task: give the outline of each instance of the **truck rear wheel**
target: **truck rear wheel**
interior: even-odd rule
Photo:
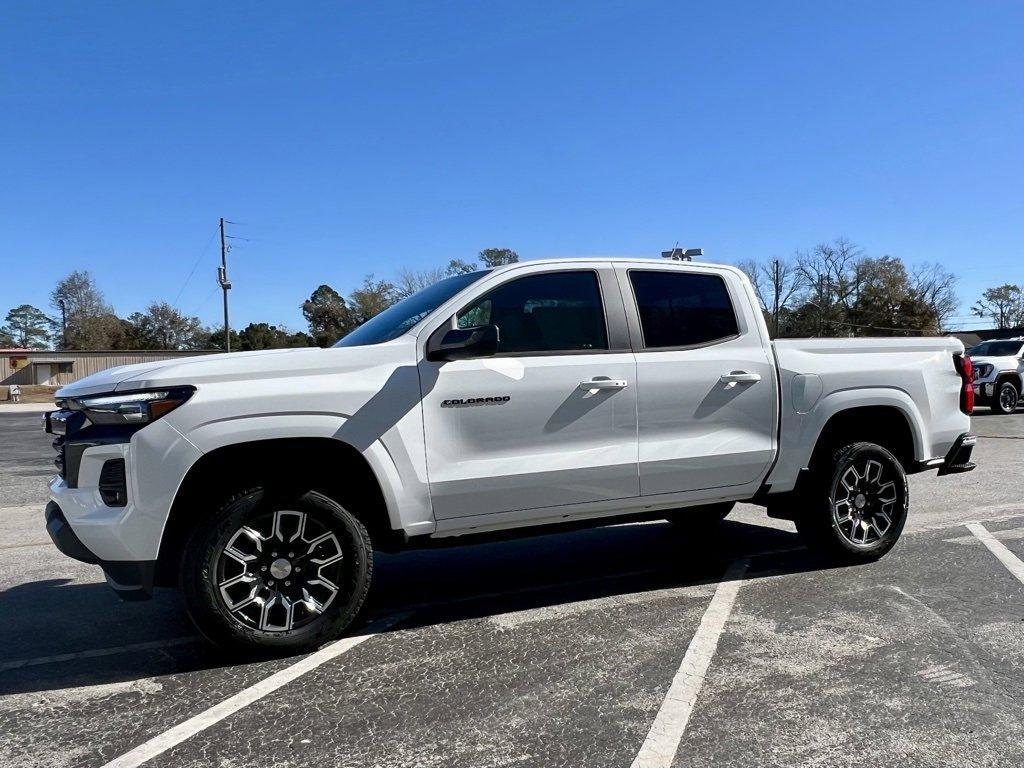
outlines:
[[[894,455],[876,443],[858,442],[841,447],[833,453],[831,460],[813,471],[808,488],[802,493],[801,510],[795,522],[800,535],[811,548],[829,559],[845,562],[867,562],[879,559],[895,546],[903,530],[909,507],[909,491],[905,471]]]
[[[365,600],[372,577],[373,551],[368,533],[360,521],[337,502],[317,492],[280,497],[258,488],[232,497],[203,525],[196,529],[186,545],[181,574],[181,585],[191,619],[203,635],[219,646],[245,651],[297,652],[313,649],[341,635],[355,620]]]

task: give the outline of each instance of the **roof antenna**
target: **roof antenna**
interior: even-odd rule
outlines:
[[[662,258],[678,261],[685,261],[689,262],[693,261],[695,257],[703,257],[703,248],[689,248],[685,249],[678,247],[678,240],[671,250],[661,252]]]

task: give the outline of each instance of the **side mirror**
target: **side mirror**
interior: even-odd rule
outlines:
[[[497,352],[499,341],[499,329],[494,324],[463,329],[456,328],[446,330],[437,342],[437,333],[431,339],[427,351],[427,361],[446,361],[491,356]]]

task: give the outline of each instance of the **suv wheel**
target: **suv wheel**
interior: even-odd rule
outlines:
[[[832,461],[812,472],[808,489],[801,500],[802,509],[796,521],[797,530],[811,548],[834,560],[849,562],[866,562],[878,559],[894,547],[903,530],[909,507],[909,491],[905,471],[893,454],[877,444],[861,442],[842,447],[833,454]]]
[[[230,498],[207,523],[195,531],[186,546],[180,582],[190,616],[201,633],[217,645],[252,651],[297,652],[312,649],[341,635],[355,620],[367,595],[372,576],[373,552],[369,535],[361,522],[342,506],[316,491],[280,499],[258,488]]]
[[[1013,414],[1017,408],[1020,396],[1017,388],[1011,381],[1005,381],[1000,384],[993,402],[993,409],[1005,415]]]

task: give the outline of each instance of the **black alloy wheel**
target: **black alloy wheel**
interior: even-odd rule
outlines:
[[[909,490],[905,472],[899,460],[883,447],[872,443],[860,442],[845,446],[834,452],[831,462],[814,470],[808,487],[802,494],[800,515],[796,519],[797,530],[812,549],[832,559],[851,562],[876,560],[888,552],[897,543],[905,524],[909,506]]]
[[[372,575],[373,553],[369,536],[362,522],[337,502],[315,491],[281,498],[257,488],[229,499],[205,526],[196,529],[186,548],[180,581],[191,618],[202,633],[217,645],[247,650],[296,652],[311,649],[341,635],[356,619],[368,593]]]

